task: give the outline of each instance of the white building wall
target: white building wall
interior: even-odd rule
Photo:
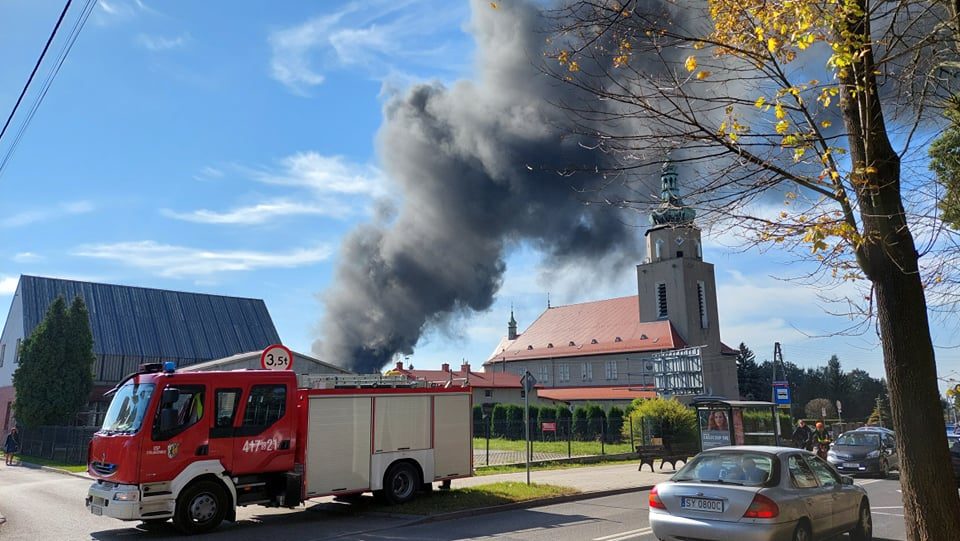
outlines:
[[[11,386],[13,373],[17,366],[15,360],[17,356],[16,347],[18,339],[22,341],[24,337],[22,295],[18,284],[0,339],[0,346],[4,348],[3,364],[0,368],[0,387]]]

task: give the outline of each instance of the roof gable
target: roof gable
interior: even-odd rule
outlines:
[[[503,360],[513,360],[592,355],[637,351],[654,351],[684,347],[685,343],[668,320],[642,323],[639,318],[639,297],[635,295],[604,300],[547,308],[528,329],[515,340],[501,343],[501,351],[494,352],[488,361]]]
[[[95,353],[105,355],[119,355],[178,360],[183,364],[229,356],[238,353],[262,349],[280,340],[263,300],[109,284],[103,284],[23,275],[19,281],[22,295],[24,333],[27,337],[42,320],[50,304],[60,295],[69,303],[78,295],[84,300],[89,313]]]

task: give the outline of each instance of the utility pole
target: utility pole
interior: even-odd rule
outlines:
[[[780,430],[779,407],[776,406],[777,401],[776,394],[776,385],[777,363],[783,364],[781,346],[779,342],[775,342],[772,366],[771,393],[771,402],[775,404],[774,409],[775,414],[773,419],[774,429],[775,444],[779,446],[781,438]]]

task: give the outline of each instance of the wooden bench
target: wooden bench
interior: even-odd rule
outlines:
[[[670,463],[673,470],[675,471],[677,462],[686,463],[690,457],[697,453],[683,448],[667,448],[662,445],[642,445],[636,447],[636,451],[640,459],[640,464],[637,471],[642,471],[642,467],[649,463],[651,471],[654,471],[654,461],[658,459],[661,461],[661,471],[665,463]]]

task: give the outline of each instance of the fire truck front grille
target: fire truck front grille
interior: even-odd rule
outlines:
[[[97,473],[104,476],[109,476],[115,473],[117,469],[117,465],[115,464],[95,461],[91,463],[91,468]]]

